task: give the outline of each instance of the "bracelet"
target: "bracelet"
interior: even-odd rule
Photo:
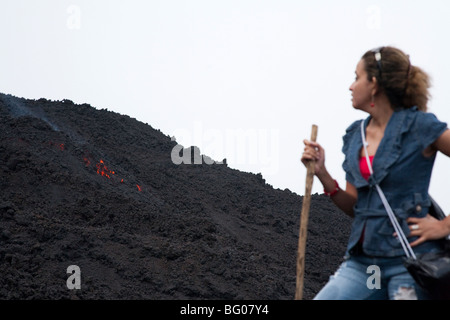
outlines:
[[[326,191],[324,187],[324,193],[325,195],[330,197],[334,196],[337,192],[341,190],[339,186],[337,181],[335,180],[334,179],[335,185],[335,189],[333,191],[329,192]]]

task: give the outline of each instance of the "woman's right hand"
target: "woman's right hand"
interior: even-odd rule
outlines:
[[[325,152],[321,145],[315,142],[310,141],[305,139],[304,142],[305,146],[304,151],[301,158],[301,162],[306,166],[309,161],[315,161],[315,175],[319,175],[322,173],[326,172],[325,165]]]

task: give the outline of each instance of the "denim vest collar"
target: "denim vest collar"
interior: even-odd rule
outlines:
[[[366,181],[362,176],[359,167],[360,153],[363,146],[362,139],[359,128],[360,122],[355,127],[356,132],[353,135],[354,142],[349,145],[348,167],[354,179],[354,186],[357,188],[369,186],[375,186],[376,183],[380,184],[389,172],[389,168],[394,164],[401,154],[401,138],[402,134],[408,131],[413,121],[413,115],[417,110],[417,106],[409,109],[394,111],[388,122],[382,139],[379,145],[373,160],[373,170],[374,174]],[[370,116],[364,120],[364,130],[366,130],[368,124],[372,117]]]

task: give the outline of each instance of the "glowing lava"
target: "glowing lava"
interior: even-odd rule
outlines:
[[[111,175],[114,175],[115,173],[115,172],[108,169],[104,163],[104,161],[100,159],[100,162],[96,164],[97,172],[97,174],[107,177],[109,179],[111,179]]]
[[[117,176],[116,172],[107,167],[104,160],[100,159],[98,163],[97,162],[95,166],[97,174],[105,177],[112,180],[120,181],[120,184],[125,184],[125,182],[123,178]],[[86,167],[90,167],[92,162],[90,156],[84,156],[83,158],[84,164],[85,162]],[[133,183],[136,185],[136,186],[139,192],[142,192],[142,188],[141,185]]]

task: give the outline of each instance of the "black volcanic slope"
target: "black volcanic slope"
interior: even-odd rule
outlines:
[[[0,93],[0,299],[256,299],[289,300],[294,298],[295,290],[297,246],[302,197],[287,190],[275,189],[266,183],[260,174],[245,173],[228,167],[224,164],[173,164],[170,155],[177,142],[150,126],[127,116],[104,110],[98,110],[86,104],[76,105],[70,101],[28,100]],[[311,299],[342,261],[351,221],[323,195],[313,195],[308,228],[304,299]],[[81,271],[81,290],[69,290],[67,286],[67,267],[77,264]]]

